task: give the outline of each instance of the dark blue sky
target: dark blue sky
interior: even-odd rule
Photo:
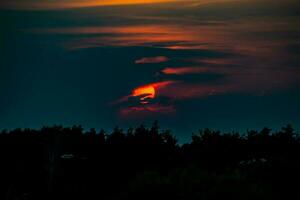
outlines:
[[[85,8],[58,10],[0,10],[1,23],[0,70],[0,128],[37,127],[56,124],[68,125],[81,124],[86,128],[92,127],[110,129],[117,125],[125,128],[143,123],[150,124],[157,119],[163,128],[170,128],[182,142],[190,137],[191,133],[206,127],[230,131],[267,126],[278,128],[290,122],[299,129],[300,115],[300,68],[299,64],[300,34],[300,26],[299,6],[292,1],[285,3],[280,1],[272,6],[267,3],[233,1],[224,3],[198,4],[175,3]]]

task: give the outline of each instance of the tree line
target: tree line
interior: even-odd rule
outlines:
[[[161,130],[157,122],[150,127],[141,126],[126,130],[116,127],[111,133],[107,133],[103,130],[97,131],[93,129],[86,131],[80,126],[66,127],[60,126],[44,127],[38,130],[32,129],[17,129],[9,131],[5,130],[0,132],[0,199],[10,200],[67,199],[151,199],[159,198],[168,199],[219,199],[223,198],[238,199],[289,199],[291,195],[300,197],[300,193],[298,188],[300,175],[300,137],[290,124],[277,131],[273,131],[267,127],[260,130],[248,130],[245,134],[237,133],[224,133],[220,131],[209,129],[204,129],[192,135],[190,142],[179,146],[177,139],[167,130]]]

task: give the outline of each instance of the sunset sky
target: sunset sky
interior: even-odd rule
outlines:
[[[69,125],[80,124],[87,128],[92,127],[110,129],[117,125],[126,128],[143,123],[148,124],[158,119],[162,127],[172,129],[178,138],[183,141],[188,138],[193,131],[207,127],[230,131],[235,130],[244,131],[248,128],[277,127],[290,123],[299,129],[300,119],[300,56],[300,4],[295,0],[262,0],[199,0],[183,1],[153,0],[149,1],[93,0],[53,0],[37,1],[5,0],[0,3],[1,33],[0,54],[0,128],[35,127],[57,124]]]
[[[121,5],[144,4],[166,3],[179,2],[188,2],[188,3],[192,2],[197,4],[199,3],[203,4],[212,2],[216,2],[229,1],[231,0],[44,0],[40,1],[36,0],[4,0],[2,4],[4,8],[5,7],[9,8],[26,9],[49,9],[66,8],[83,7],[100,6]]]

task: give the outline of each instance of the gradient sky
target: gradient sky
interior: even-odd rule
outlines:
[[[41,0],[25,0],[27,1],[21,0],[3,0],[0,5],[4,8],[21,9],[49,9],[66,8],[83,7],[102,6],[121,5],[144,4],[151,4],[157,6],[153,4],[162,3],[175,3],[174,6],[177,3],[182,4],[179,6],[189,7],[193,7],[195,6],[211,4],[227,2],[236,4],[237,3],[255,4],[260,3],[270,7],[275,4],[276,6],[288,3],[298,4],[297,0],[286,0],[288,1],[280,0]]]
[[[40,1],[36,0],[25,0],[27,1],[21,0],[6,0],[2,3],[4,7],[14,9],[53,9],[64,8],[85,7],[97,6],[118,5],[122,5],[143,4],[147,4],[173,2],[179,2],[183,0],[44,0]],[[212,0],[203,0],[200,2],[209,1],[214,1]],[[222,1],[220,0],[214,0],[217,1]],[[194,0],[189,0],[192,1]]]
[[[230,131],[244,131],[248,128],[260,128],[267,126],[278,128],[290,122],[299,129],[300,115],[300,65],[300,23],[299,4],[293,0],[284,1],[230,0],[183,1],[156,3],[128,5],[114,5],[120,2],[137,3],[142,1],[83,1],[79,0],[61,1],[52,0],[40,1],[25,1],[13,0],[0,3],[1,34],[0,59],[0,128],[32,127],[36,128],[46,125],[61,124],[66,125],[81,124],[87,128],[92,127],[110,129],[117,125],[127,127],[144,123],[149,124],[157,119],[163,128],[170,128],[182,142],[188,139],[193,131],[207,127]]]

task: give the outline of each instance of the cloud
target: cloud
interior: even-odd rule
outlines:
[[[169,58],[164,56],[158,56],[156,57],[146,57],[139,59],[135,61],[135,64],[152,64],[159,63],[168,62],[169,60]]]
[[[157,103],[156,104],[144,105],[128,107],[122,108],[120,111],[120,115],[123,117],[146,117],[150,115],[157,114],[171,114],[176,112],[176,110],[174,106],[172,105],[164,105]]]
[[[239,86],[235,86],[231,84],[220,84],[190,83],[182,81],[162,81],[164,82],[159,82],[141,86],[134,89],[131,95],[122,98],[122,100],[117,103],[127,103],[124,105],[129,105],[129,107],[137,107],[135,105],[143,105],[143,106],[156,104],[160,101],[164,99],[170,99],[169,103],[174,100],[179,100],[193,98],[200,98],[209,96],[222,94],[235,91],[237,90]],[[137,96],[136,91],[140,91]],[[140,109],[135,109],[136,112]],[[151,108],[146,110],[151,111]]]
[[[298,52],[298,47],[289,46],[298,42],[299,37],[291,37],[291,34],[280,34],[284,33],[299,33],[299,19],[291,20],[282,17],[278,18],[267,17],[258,12],[257,16],[249,16],[248,12],[256,11],[255,7],[234,7],[240,11],[248,11],[233,15],[230,8],[236,4],[232,3],[220,8],[217,4],[209,5],[213,8],[199,13],[199,9],[180,8],[176,10],[182,12],[180,16],[175,12],[155,7],[151,12],[146,9],[139,12],[135,11],[124,19],[120,13],[107,12],[117,14],[111,18],[101,24],[93,24],[52,28],[36,31],[37,34],[44,33],[66,38],[63,43],[67,49],[83,49],[93,47],[100,47],[104,49],[109,47],[123,51],[131,52],[129,62],[139,57],[134,64],[154,64],[143,68],[143,74],[138,74],[140,69],[136,69],[138,84],[144,87],[138,95],[128,92],[128,97],[123,97],[119,103],[122,104],[127,101],[133,102],[131,107],[145,103],[149,105],[153,104],[153,99],[164,97],[177,100],[192,98],[201,98],[216,95],[241,92],[255,94],[265,91],[273,91],[291,88],[299,84],[299,70],[286,65],[288,62],[299,63],[299,58],[293,52]],[[219,74],[211,81],[204,77],[209,74]],[[162,84],[163,80],[170,80],[168,84]],[[152,79],[155,84],[146,85]],[[143,22],[143,17],[147,17],[147,23]],[[168,65],[162,69],[160,64]],[[154,57],[148,55],[163,55]],[[154,94],[152,87],[156,90]],[[263,6],[268,10],[268,6]],[[156,15],[152,13],[161,13]]]
[[[239,87],[238,85],[230,84],[197,84],[181,82],[176,83],[160,89],[158,91],[160,95],[161,96],[169,98],[175,100],[180,100],[196,98],[206,98],[204,97],[219,95],[233,92],[238,91]]]
[[[36,29],[30,30],[34,33],[39,34],[68,35],[78,36],[64,42],[64,46],[68,49],[72,50],[77,49],[82,49],[94,47],[112,46],[116,47],[131,47],[135,46],[152,47],[163,48],[172,50],[176,50],[180,49],[185,50],[210,49],[205,45],[208,42],[216,42],[224,38],[218,38],[220,34],[216,32],[216,30],[209,28],[211,25],[204,25],[190,26],[188,23],[182,27],[174,24],[161,24],[158,22],[157,24],[139,25],[139,24],[116,26],[90,26],[59,28],[52,28]],[[145,62],[155,63],[157,58],[148,59],[144,58]],[[163,61],[166,62],[166,58],[161,58],[164,56],[159,56]],[[141,64],[144,61],[140,59]],[[201,37],[199,34],[200,31]]]
[[[160,81],[162,82],[157,82],[149,84],[143,85],[137,87],[132,90],[131,94],[130,94],[119,99],[110,103],[112,105],[121,104],[130,102],[136,104],[148,104],[151,99],[158,97],[159,93],[160,90],[170,85],[177,83],[179,81]]]
[[[88,7],[99,6],[125,5],[138,4],[148,4],[152,3],[153,4],[160,3],[175,2],[179,0],[45,0],[41,1],[35,0],[25,0],[27,1],[19,0],[4,0],[4,3],[0,7],[16,9],[40,10],[51,9],[72,8]]]
[[[168,75],[172,74],[176,75],[193,74],[197,74],[202,73],[209,72],[209,69],[205,67],[184,67],[172,68],[168,67],[164,69],[161,72],[165,74],[170,74]]]

